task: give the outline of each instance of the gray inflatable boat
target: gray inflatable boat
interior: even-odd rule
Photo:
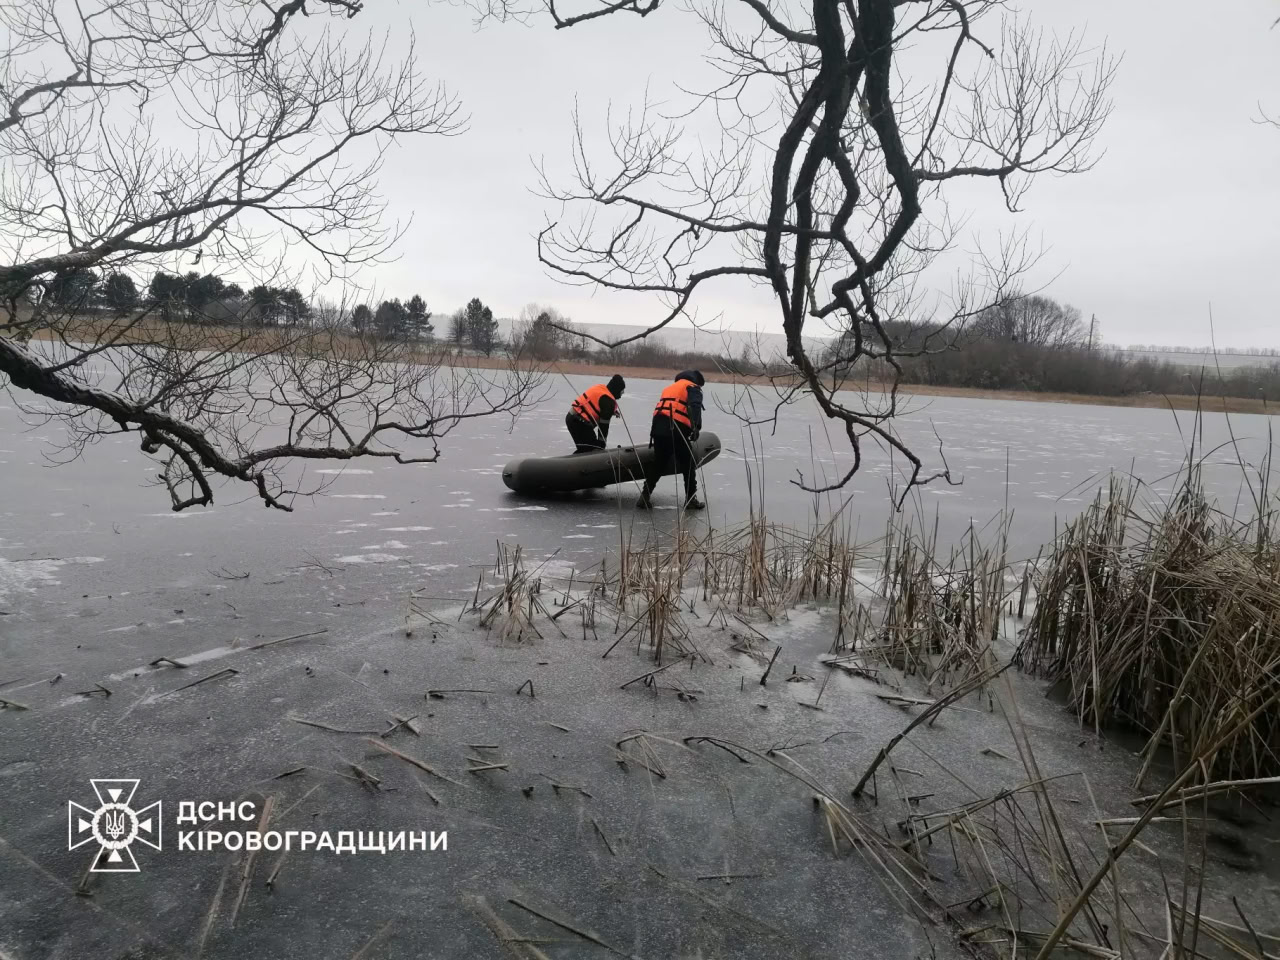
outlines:
[[[569,492],[602,487],[630,480],[642,481],[654,460],[653,450],[649,446],[632,447],[628,446],[582,452],[557,457],[516,459],[505,465],[502,479],[511,490],[522,493],[546,493]],[[692,445],[695,458],[699,465],[707,463],[719,455],[722,445],[714,433],[703,431]],[[673,471],[667,468],[662,475],[671,475]]]

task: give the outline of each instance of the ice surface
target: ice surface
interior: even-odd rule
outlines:
[[[808,403],[784,408],[777,430],[761,429],[744,439],[742,427],[713,404],[729,390],[712,384],[707,426],[725,438],[726,451],[701,477],[702,514],[676,514],[683,490],[677,478],[664,478],[655,495],[656,512],[636,512],[636,484],[548,499],[515,496],[495,474],[508,459],[568,451],[562,417],[570,389],[562,382],[539,416],[519,419],[511,433],[480,423],[463,423],[442,442],[439,463],[410,468],[377,462],[284,464],[286,475],[304,483],[320,467],[341,493],[296,500],[292,514],[266,509],[242,483],[215,483],[215,507],[171,512],[166,493],[141,468],[155,464],[109,439],[66,466],[48,470],[40,456],[45,442],[30,437],[16,414],[0,412],[0,451],[23,451],[5,466],[6,510],[0,521],[0,608],[7,612],[4,654],[18,676],[32,665],[78,665],[100,678],[130,662],[182,655],[226,643],[229,636],[284,636],[311,625],[341,629],[372,627],[399,611],[427,565],[456,564],[431,570],[433,592],[470,595],[478,569],[492,568],[496,543],[520,544],[530,560],[559,550],[568,566],[596,566],[623,541],[668,536],[678,521],[697,531],[745,522],[754,499],[773,523],[809,529],[816,505],[824,518],[848,499],[842,522],[865,543],[880,535],[893,509],[887,489],[902,465],[871,444],[864,447],[863,470],[845,490],[816,497],[796,487],[797,470],[835,478],[847,470],[852,454]],[[1032,557],[1061,521],[1078,513],[1113,469],[1146,478],[1146,497],[1170,490],[1184,445],[1169,411],[951,398],[913,398],[919,412],[900,421],[897,429],[924,461],[925,473],[938,469],[936,427],[958,487],[936,484],[907,502],[903,519],[932,525],[936,511],[941,542],[953,541],[973,523],[981,528],[1008,503],[1015,515],[1009,554]],[[1229,510],[1242,483],[1229,446],[1205,468],[1205,483]],[[1231,418],[1245,461],[1260,463],[1270,420],[1255,415]],[[1204,450],[1230,443],[1224,417],[1204,416]],[[20,560],[63,557],[71,553],[111,557],[107,564],[13,563]],[[628,388],[643,406],[664,384],[636,380]],[[368,548],[334,546],[333,538],[358,532]],[[375,471],[376,484],[339,478],[356,470]],[[333,572],[316,565],[345,550]],[[62,437],[51,425],[40,430],[56,446]],[[180,607],[186,624],[163,627]],[[1191,436],[1191,415],[1182,415],[1182,434]],[[575,390],[593,381],[571,377]],[[406,455],[428,452],[409,443]],[[122,660],[119,643],[134,652]],[[415,535],[436,532],[430,543]],[[162,517],[183,523],[152,524]]]
[[[58,586],[61,582],[55,575],[64,567],[71,564],[85,565],[103,563],[105,558],[85,556],[66,558],[35,558],[27,560],[7,560],[0,557],[0,600],[15,592],[32,592],[42,586]]]

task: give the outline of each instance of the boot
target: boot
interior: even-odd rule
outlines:
[[[684,510],[701,510],[705,508],[705,503],[699,500],[695,494],[689,497],[684,506]]]
[[[643,490],[636,504],[636,510],[651,510],[652,506],[650,498],[650,491],[646,490]]]

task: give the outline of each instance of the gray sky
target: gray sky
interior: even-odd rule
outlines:
[[[1116,106],[1099,143],[1106,153],[1091,173],[1036,181],[1018,217],[1008,216],[990,189],[964,191],[972,228],[988,233],[1023,225],[1048,249],[1033,278],[1047,293],[1097,317],[1104,339],[1117,343],[1206,344],[1210,339],[1210,309],[1219,346],[1280,346],[1280,129],[1255,124],[1260,104],[1280,116],[1280,28],[1269,29],[1280,12],[1278,0],[1233,0],[1215,5],[1211,15],[1185,0],[1157,4],[1120,0],[1028,0],[1020,8],[1031,21],[1062,33],[1075,29],[1124,57],[1112,93]],[[381,185],[394,214],[414,216],[395,263],[373,269],[364,277],[386,295],[422,294],[434,311],[444,313],[479,295],[501,315],[514,315],[529,301],[554,304],[576,321],[646,323],[660,315],[658,303],[639,297],[597,295],[556,282],[537,264],[533,236],[551,209],[534,194],[533,158],[544,158],[550,173],[567,170],[575,98],[587,128],[602,129],[609,105],[617,112],[644,98],[677,101],[676,82],[689,85],[708,75],[700,59],[708,43],[700,26],[674,5],[644,19],[616,16],[558,32],[541,19],[530,26],[491,24],[477,30],[466,8],[402,1],[368,5],[366,27],[398,31],[413,24],[422,71],[447,83],[471,118],[468,132],[454,139],[421,138],[397,149],[385,169]],[[727,281],[703,292],[700,317],[722,314],[726,326],[780,331],[780,321],[760,293],[741,282]]]

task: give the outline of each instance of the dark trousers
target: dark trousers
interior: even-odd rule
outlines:
[[[605,447],[605,441],[600,435],[595,425],[585,420],[573,413],[566,415],[566,425],[571,436],[578,448],[601,449]]]
[[[653,492],[660,477],[666,473],[674,472],[682,475],[686,500],[692,498],[697,490],[696,464],[688,434],[688,429],[665,416],[658,416],[653,419],[651,431],[651,445],[655,454],[653,466],[645,480],[643,492],[646,497]]]

